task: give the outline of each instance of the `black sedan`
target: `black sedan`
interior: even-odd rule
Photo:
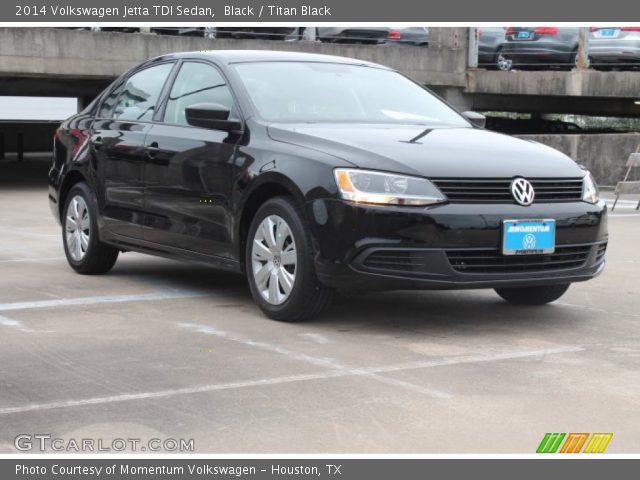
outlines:
[[[49,197],[54,215],[62,223],[62,239],[68,262],[80,274],[100,274],[110,270],[123,250],[205,262],[227,270],[246,274],[254,300],[270,318],[292,321],[313,317],[329,304],[334,290],[494,288],[508,302],[527,305],[548,303],[560,297],[572,282],[587,280],[602,272],[607,241],[606,210],[592,176],[569,158],[549,147],[483,130],[483,116],[469,112],[462,115],[418,83],[387,67],[348,58],[268,51],[220,51],[165,55],[145,62],[123,75],[83,111],[64,122],[56,133]]]

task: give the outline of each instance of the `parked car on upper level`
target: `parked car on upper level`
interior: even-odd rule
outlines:
[[[591,61],[591,66],[597,69],[611,69],[640,68],[640,26],[633,26],[631,27],[595,27],[590,29],[589,42],[589,57]]]
[[[387,27],[318,27],[316,31],[317,39],[323,42],[342,43],[380,44],[388,38],[390,29]]]
[[[506,27],[480,27],[478,30],[478,66],[482,68],[505,70],[511,70],[511,62],[502,55],[502,46],[506,40],[505,35],[506,31]]]
[[[501,51],[504,58],[511,62],[510,67],[522,69],[547,68],[574,68],[576,64],[578,46],[579,28],[575,27],[508,27],[505,33],[505,42],[502,46]]]
[[[283,40],[296,31],[298,27],[216,27],[216,38],[254,39],[277,40]]]
[[[416,46],[429,46],[429,27],[390,27],[385,43],[396,44],[404,44]]]

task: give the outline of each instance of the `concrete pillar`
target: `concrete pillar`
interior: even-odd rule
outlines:
[[[578,49],[576,61],[576,68],[579,70],[584,70],[589,68],[589,27],[581,27],[579,30],[579,34]]]
[[[479,42],[479,29],[476,27],[470,27],[468,37],[468,57],[467,66],[470,68],[478,68]]]
[[[302,36],[302,40],[311,42],[315,42],[316,40],[316,31],[317,33],[316,27],[299,27],[303,29]]]
[[[17,134],[16,149],[17,157],[17,161],[22,162],[24,159],[24,134],[21,132]]]

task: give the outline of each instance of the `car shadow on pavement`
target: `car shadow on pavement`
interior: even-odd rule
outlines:
[[[364,331],[371,333],[409,332],[427,335],[463,334],[467,332],[488,331],[517,328],[534,330],[560,327],[565,328],[584,319],[585,311],[561,304],[527,307],[514,306],[504,301],[491,290],[472,290],[468,291],[398,291],[343,295],[339,293],[335,295],[333,305],[318,318],[299,324],[290,324],[294,330],[301,328],[322,331]],[[217,301],[222,296],[247,305],[259,321],[269,322],[252,300],[246,280],[243,276],[218,270],[207,265],[177,262],[161,259],[155,259],[135,254],[123,254],[138,256],[128,261],[118,263],[108,276],[126,278],[152,286],[159,290],[182,290],[210,296]]]
[[[134,253],[123,253],[120,257],[113,270],[108,273],[108,277],[117,277],[137,281],[153,287],[159,290],[182,290],[186,292],[192,291],[194,294],[229,295],[250,300],[250,293],[245,279],[242,275],[219,270],[207,265],[202,264],[156,258]]]
[[[311,323],[319,329],[358,330],[365,330],[371,333],[387,333],[394,330],[426,335],[445,336],[449,334],[459,335],[495,332],[497,330],[523,329],[523,331],[552,329],[560,327],[565,329],[571,325],[584,319],[584,312],[571,307],[559,304],[552,304],[540,306],[515,306],[504,301],[491,290],[476,290],[472,291],[402,291],[370,293],[346,297],[338,296],[331,309]]]

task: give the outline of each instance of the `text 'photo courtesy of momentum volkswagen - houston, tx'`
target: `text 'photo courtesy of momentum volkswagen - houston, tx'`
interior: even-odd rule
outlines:
[[[607,239],[606,206],[590,173],[560,152],[544,145],[484,130],[484,116],[471,112],[460,113],[421,85],[388,67],[349,58],[300,53],[228,50],[171,54],[148,60],[121,76],[85,109],[63,123],[57,132],[49,193],[53,213],[62,223],[64,248],[70,267],[83,274],[106,273],[122,251],[136,251],[167,257],[203,261],[247,276],[253,298],[269,318],[294,322],[318,315],[339,290],[454,289],[492,288],[506,301],[521,305],[539,305],[557,300],[572,283],[595,278],[604,268]]]

